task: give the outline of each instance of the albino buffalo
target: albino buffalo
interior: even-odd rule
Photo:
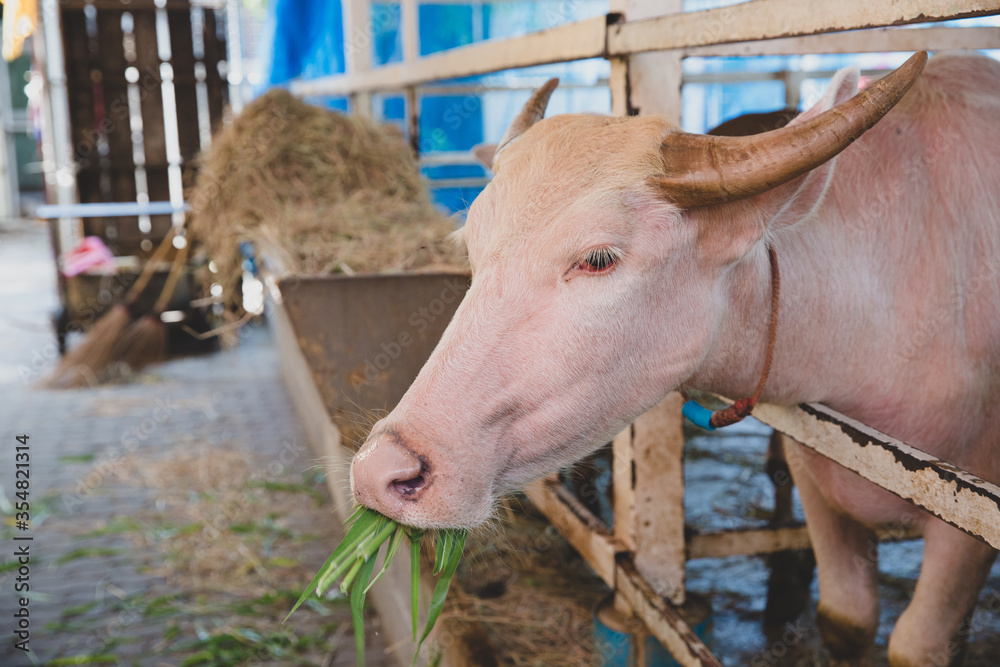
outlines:
[[[563,115],[541,120],[554,80],[536,93],[507,131],[492,162],[495,177],[470,208],[464,235],[473,271],[472,287],[426,365],[396,408],[376,425],[352,465],[352,489],[358,501],[407,524],[423,527],[472,527],[488,518],[497,497],[587,454],[675,389],[701,389],[736,398],[752,395],[764,372],[771,309],[772,249],[781,268],[780,310],[773,362],[760,400],[783,405],[818,401],[993,482],[1000,482],[1000,82],[1000,63],[978,56],[937,56],[922,73],[927,54],[917,54],[898,70],[859,93],[857,69],[840,71],[822,101],[781,129],[745,138],[685,134],[664,118]],[[897,622],[888,647],[893,667],[957,663],[965,634],[961,629],[996,555],[994,550],[797,444],[787,452],[802,499],[818,563],[820,632],[835,661],[859,665],[870,659],[877,618],[875,526],[916,523],[925,533],[924,562],[913,600]]]

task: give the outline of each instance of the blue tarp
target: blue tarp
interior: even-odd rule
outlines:
[[[271,86],[283,85],[295,78],[311,78],[344,72],[345,57],[342,10],[340,3],[317,0],[275,0],[272,6],[273,33],[268,81]],[[421,110],[421,152],[438,151],[464,151],[483,141],[483,117],[479,104],[469,104],[470,96],[423,96]],[[422,55],[471,43],[476,34],[488,39],[489,7],[475,13],[469,4],[419,5],[420,49]],[[350,48],[371,48],[373,61],[378,65],[402,60],[399,5],[371,4],[371,34],[353,35]],[[464,210],[479,190],[450,188],[434,190],[434,200],[450,211]],[[429,168],[424,172],[430,179],[481,176],[484,171],[478,166],[458,165]],[[382,115],[388,121],[405,119],[402,97],[387,97],[383,102]],[[308,100],[330,108],[344,109],[347,105],[342,98]]]
[[[295,78],[310,78],[344,72],[343,29],[341,3],[322,0],[274,0],[271,6],[273,33],[271,48],[271,64],[268,81],[272,85],[282,85]]]

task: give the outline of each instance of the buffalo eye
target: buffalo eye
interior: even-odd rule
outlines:
[[[617,248],[606,246],[602,246],[587,251],[581,260],[577,263],[577,268],[586,273],[595,274],[601,274],[609,272],[616,265],[620,258],[621,253]]]

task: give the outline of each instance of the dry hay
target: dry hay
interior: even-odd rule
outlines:
[[[154,459],[133,454],[122,459],[114,474],[125,483],[156,489],[156,512],[140,512],[141,521],[155,530],[132,535],[145,546],[153,546],[163,557],[152,570],[179,587],[190,590],[206,590],[243,596],[260,596],[276,589],[299,590],[312,575],[310,560],[322,561],[324,554],[312,559],[303,558],[303,545],[298,542],[303,533],[319,533],[307,541],[322,550],[337,540],[337,524],[328,507],[317,508],[312,497],[300,492],[285,492],[264,488],[266,482],[302,483],[300,476],[274,477],[267,464],[251,453],[196,441],[179,445]],[[314,506],[301,525],[291,525],[287,519],[303,515],[302,503]]]
[[[229,127],[220,132],[202,158],[192,194],[191,234],[215,262],[219,272],[213,279],[222,285],[231,304],[235,303],[234,291],[241,274],[238,245],[241,240],[264,240],[277,245],[288,271],[298,274],[359,273],[440,268],[465,269],[464,253],[446,238],[455,228],[454,221],[443,216],[431,202],[411,150],[396,127],[379,125],[365,118],[327,111],[304,103],[284,90],[272,90],[248,105]]]
[[[497,536],[478,531],[470,535],[463,564],[459,571],[460,590],[449,613],[452,622],[461,627],[463,621],[477,623],[483,628],[499,664],[517,666],[575,667],[591,663],[593,647],[593,607],[607,592],[607,587],[557,531],[534,507],[526,497],[518,496],[509,503],[515,509],[508,511]]]

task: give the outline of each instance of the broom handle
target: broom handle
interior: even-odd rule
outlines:
[[[186,265],[186,260],[190,244],[189,240],[183,247],[179,249],[175,257],[162,291],[154,306],[153,312],[158,314],[163,312],[169,303],[180,277]]]
[[[178,228],[177,226],[172,226],[158,246],[151,257],[147,261],[134,284],[130,288],[125,297],[124,301],[128,304],[133,303],[139,296],[148,284],[155,270],[157,264],[167,253],[171,247]]]

